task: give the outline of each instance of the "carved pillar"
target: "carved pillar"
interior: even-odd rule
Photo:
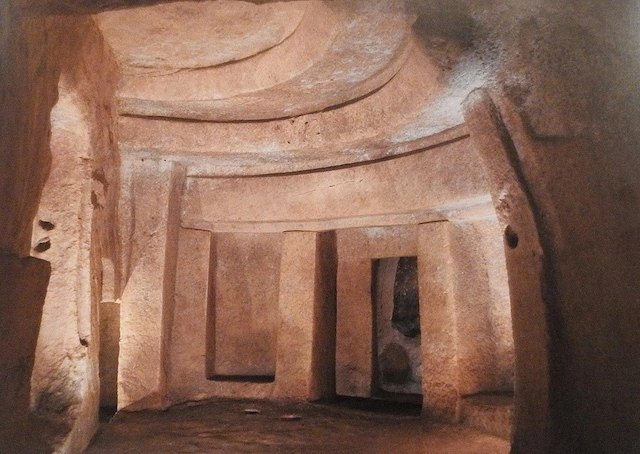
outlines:
[[[172,316],[179,225],[180,199],[184,178],[184,169],[178,165],[161,161],[141,160],[130,164],[131,196],[133,233],[131,243],[129,277],[121,299],[121,328],[118,379],[118,407],[133,410],[145,408],[161,408],[165,406],[166,392],[166,361]]]
[[[458,422],[460,414],[460,396],[458,384],[457,341],[452,262],[451,258],[449,225],[446,221],[419,225],[418,237],[418,268],[422,362],[423,411],[431,417],[450,422]]]
[[[279,397],[300,398],[315,400],[332,396],[335,391],[335,277],[336,264],[335,232],[314,232],[292,231],[284,233],[281,261],[281,269],[279,295],[279,306],[280,322],[276,366],[276,380],[275,395]]]
[[[544,251],[539,230],[540,212],[536,213],[533,199],[526,182],[518,153],[498,110],[486,92],[478,90],[471,93],[465,102],[465,118],[470,129],[471,137],[486,166],[491,193],[497,215],[504,232],[504,242],[511,303],[515,352],[515,368],[516,378],[514,396],[514,421],[513,452],[525,452],[529,453],[548,452],[550,444],[549,387],[549,339],[547,323],[547,303],[544,298],[550,295],[549,263]]]

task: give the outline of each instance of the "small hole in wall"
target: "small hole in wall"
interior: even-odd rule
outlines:
[[[39,220],[39,226],[43,229],[47,231],[50,231],[54,229],[55,228],[55,224],[49,221],[43,220]]]
[[[51,246],[51,242],[49,238],[47,237],[43,237],[45,238],[40,239],[34,247],[33,249],[37,252],[44,252],[48,250]]]
[[[510,225],[508,225],[505,230],[505,239],[507,244],[510,249],[514,249],[518,246],[519,240],[519,238],[517,234]]]

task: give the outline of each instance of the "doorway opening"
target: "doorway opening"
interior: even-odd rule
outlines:
[[[374,365],[372,398],[421,406],[422,402],[422,364],[417,257],[412,256],[373,259],[372,263],[372,300],[374,316]]]

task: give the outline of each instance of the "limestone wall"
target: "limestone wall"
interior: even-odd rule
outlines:
[[[516,452],[582,452],[586,451],[629,452],[638,447],[638,360],[633,352],[640,341],[637,314],[637,283],[634,277],[638,272],[638,171],[640,163],[637,151],[638,135],[638,12],[636,3],[540,1],[476,2],[467,1],[445,2],[436,0],[410,2],[420,16],[417,29],[463,45],[474,43],[466,58],[458,59],[460,76],[475,66],[481,73],[492,72],[488,84],[510,98],[525,121],[520,124],[515,115],[507,115],[506,123],[513,134],[518,162],[534,208],[548,262],[544,283],[545,317],[549,324],[551,415],[545,442],[536,448],[532,437],[513,446]]]
[[[60,75],[57,85],[58,100],[51,112],[51,171],[44,187],[34,222],[31,254],[51,262],[52,274],[44,307],[31,388],[32,421],[34,425],[33,449],[54,450],[58,452],[78,452],[86,447],[97,427],[100,393],[98,357],[100,348],[99,320],[100,304],[104,297],[113,300],[117,287],[105,291],[112,295],[103,295],[102,282],[115,282],[119,268],[103,267],[103,263],[116,262],[118,257],[116,204],[119,196],[119,162],[113,127],[114,111],[112,105],[116,66],[90,17],[49,19],[48,27],[57,38],[56,61]]]
[[[2,120],[0,127],[0,213],[0,250],[25,256],[29,254],[31,223],[37,209],[40,192],[49,172],[50,160],[48,137],[49,125],[49,112],[55,101],[57,80],[55,61],[48,58],[55,45],[54,38],[46,33],[50,25],[44,17],[23,17],[13,6],[13,2],[2,2],[0,18],[0,51],[5,62],[0,69],[0,79],[2,83],[0,94],[0,116]]]
[[[383,257],[418,256],[419,264],[431,254],[419,248],[417,230],[419,223],[454,221],[452,247],[441,259],[454,263],[455,277],[444,283],[459,314],[460,323],[424,324],[426,331],[449,329],[460,334],[459,345],[443,352],[461,356],[460,376],[442,378],[437,366],[428,370],[455,389],[455,401],[442,404],[454,413],[464,395],[483,392],[510,391],[513,387],[513,357],[508,294],[502,256],[502,236],[488,198],[483,166],[463,130],[458,139],[404,156],[368,164],[310,173],[232,178],[185,178],[184,185],[172,183],[172,173],[181,167],[147,159],[137,161],[125,172],[131,197],[122,200],[132,215],[132,253],[128,262],[132,273],[126,285],[122,305],[118,406],[128,410],[162,407],[181,402],[219,396],[313,398],[338,394],[371,397],[376,394],[373,301],[371,286],[373,260]],[[467,341],[473,328],[482,333],[486,343]],[[175,240],[166,236],[177,222],[182,225]],[[424,299],[421,310],[429,313],[436,301]],[[332,247],[328,230],[335,230],[336,242]],[[423,393],[419,378],[415,392]],[[430,283],[433,276],[425,275],[420,278]],[[323,318],[334,311],[333,322]]]
[[[429,70],[442,84],[439,99],[430,106],[457,124],[462,122],[461,102],[474,87],[486,87],[499,99],[512,102],[499,106],[502,126],[511,133],[511,158],[530,217],[526,232],[509,230],[508,241],[525,240],[510,253],[519,264],[520,251],[534,251],[534,280],[525,272],[511,283],[535,283],[535,291],[520,296],[521,326],[527,327],[528,314],[543,321],[531,328],[550,342],[526,346],[527,330],[520,332],[521,345],[520,382],[535,389],[535,383],[523,383],[528,371],[535,375],[536,364],[548,364],[548,395],[530,394],[528,403],[543,402],[547,415],[543,421],[526,405],[515,410],[527,424],[516,429],[515,451],[602,452],[630,452],[638,445],[640,400],[639,363],[635,352],[640,342],[637,296],[639,196],[638,111],[638,10],[634,2],[562,1],[472,1],[410,0],[403,5],[418,16],[414,29],[428,54],[439,62],[444,73]],[[127,3],[123,1],[86,2],[69,0],[19,1],[0,5],[0,82],[0,250],[28,256],[33,221],[49,168],[49,112],[55,103],[58,82],[56,62],[68,47],[55,31],[58,26],[43,16],[22,16],[13,4],[40,12],[95,12]],[[208,224],[189,224],[186,235],[196,237],[196,242],[209,241],[205,230],[224,225],[223,218]],[[127,258],[105,253],[125,271],[113,280],[120,291],[134,271]],[[396,137],[418,138],[427,128],[424,122],[409,122]],[[175,251],[162,259],[169,274],[176,260]],[[61,20],[65,34],[79,18],[69,16]],[[415,118],[445,118],[417,108]],[[352,2],[352,8],[380,8],[372,2]],[[126,251],[131,229],[123,222]],[[286,159],[270,167],[283,172]],[[496,202],[508,200],[498,191],[493,194]],[[95,183],[96,203],[100,203],[100,185]],[[85,65],[87,72],[101,65]],[[177,227],[168,238],[178,238]],[[165,287],[162,296],[174,291]],[[114,180],[105,172],[105,181]],[[484,136],[481,128],[475,137]]]
[[[2,275],[0,282],[0,306],[5,324],[0,331],[0,340],[3,346],[0,356],[0,402],[2,410],[2,420],[0,424],[0,443],[7,452],[28,452],[32,432],[29,427],[30,399],[30,379],[35,357],[35,349],[45,295],[50,273],[50,264],[45,261],[34,258],[22,258],[6,255],[0,255],[0,271]]]

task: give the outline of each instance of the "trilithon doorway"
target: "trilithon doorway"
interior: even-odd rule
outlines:
[[[418,266],[416,256],[375,259],[372,264],[372,301],[374,308],[374,368],[372,398],[417,405],[422,405],[422,363],[420,325]]]

